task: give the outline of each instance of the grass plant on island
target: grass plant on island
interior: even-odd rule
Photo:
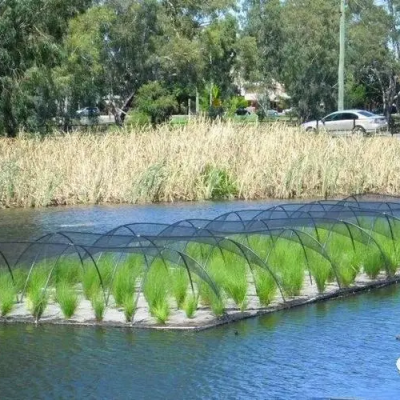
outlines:
[[[198,307],[198,297],[197,295],[189,294],[188,297],[187,295],[183,304],[183,309],[185,312],[187,318],[191,319],[193,318]]]
[[[188,273],[186,269],[180,267],[176,267],[170,270],[171,290],[172,294],[176,301],[177,309],[181,309],[186,297],[189,285]]]
[[[97,271],[95,267],[93,266],[86,266],[86,267],[82,275],[82,286],[84,295],[87,300],[91,300],[92,297],[94,293],[97,293],[100,289],[101,285],[100,284],[100,279]]]
[[[76,310],[78,306],[78,295],[76,289],[68,282],[59,282],[56,287],[56,300],[60,307],[63,314],[66,319],[70,319],[74,315]]]
[[[17,292],[10,275],[6,272],[4,273],[0,273],[0,313],[2,317],[5,317],[11,312],[15,305]]]
[[[303,248],[299,244],[286,240],[280,239],[272,249],[270,254],[267,260],[267,264],[272,268],[275,275],[279,277],[280,283],[284,292],[287,296],[298,296],[300,293],[304,283],[306,267],[305,256]]]
[[[260,302],[261,306],[265,307],[269,305],[274,299],[276,295],[277,291],[277,285],[273,277],[269,271],[264,270],[259,267],[256,267],[254,272],[256,292]]]
[[[134,316],[136,311],[136,304],[135,299],[133,294],[126,294],[124,298],[123,297],[122,305],[126,322],[132,322]]]
[[[93,289],[91,293],[91,299],[90,297],[92,307],[94,311],[96,321],[99,322],[103,321],[105,309],[105,301],[104,296],[102,291],[101,291],[99,287],[98,289]]]
[[[136,282],[139,277],[143,271],[143,266],[137,263],[133,263],[128,260],[121,265],[119,267],[115,274],[114,279],[112,285],[112,293],[117,307],[122,307],[126,298],[134,295],[135,291]]]
[[[218,286],[222,288],[226,295],[233,300],[238,307],[242,310],[243,312],[247,305],[247,292],[248,288],[247,275],[248,271],[246,265],[246,261],[241,257],[233,253],[227,251],[220,254],[219,252],[215,251],[207,264],[206,269],[211,278]],[[221,301],[216,301],[220,305]]]
[[[150,314],[160,323],[163,324],[168,320],[170,313],[169,299],[168,299],[170,280],[169,272],[167,267],[161,260],[157,259],[152,263],[145,277],[144,291],[143,292],[149,307]]]

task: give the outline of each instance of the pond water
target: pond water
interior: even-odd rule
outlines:
[[[163,332],[125,329],[58,326],[0,325],[0,399],[42,398],[169,399],[207,399],[211,398],[232,399],[292,399],[324,398],[396,399],[400,397],[400,376],[395,364],[400,355],[400,342],[394,339],[400,332],[400,289],[398,285],[349,298],[336,300],[290,310],[200,332]],[[5,210],[0,212],[0,237],[4,239],[36,237],[45,232],[62,229],[105,231],[119,224],[136,221],[159,222],[172,222],[185,218],[209,218],[233,209],[266,207],[267,203],[236,203],[206,203],[154,206],[82,207],[36,210]]]

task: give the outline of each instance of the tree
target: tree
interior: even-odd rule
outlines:
[[[0,73],[0,115],[3,128],[8,136],[15,136],[21,124],[29,128],[33,119],[40,120],[37,115],[43,115],[45,104],[51,102],[49,96],[51,92],[52,81],[49,70],[60,63],[63,55],[62,42],[67,28],[68,20],[86,9],[91,2],[87,0],[73,0],[61,3],[55,0],[4,0],[0,5]],[[32,79],[39,84],[37,88],[28,81]]]
[[[150,83],[143,85],[138,91],[135,101],[136,108],[141,112],[149,116],[153,126],[166,121],[174,111],[176,109],[177,105],[175,97],[168,92],[159,82],[150,82]]]

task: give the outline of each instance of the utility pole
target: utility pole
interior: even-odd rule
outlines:
[[[345,13],[345,0],[340,0],[340,50],[339,57],[338,80],[338,110],[340,111],[344,109],[344,78],[345,56],[345,20],[346,22]]]

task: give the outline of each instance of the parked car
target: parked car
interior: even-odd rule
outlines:
[[[98,107],[86,107],[76,111],[76,116],[80,118],[81,117],[97,117],[100,115],[100,111]]]
[[[277,118],[279,117],[279,113],[275,110],[272,109],[268,110],[267,109],[266,116],[268,118]]]
[[[387,119],[383,116],[377,115],[365,110],[344,110],[342,111],[333,112],[320,120],[310,121],[302,124],[302,127],[307,131],[311,131],[324,130],[328,132],[349,132],[363,134],[369,134],[387,130],[388,126]]]

